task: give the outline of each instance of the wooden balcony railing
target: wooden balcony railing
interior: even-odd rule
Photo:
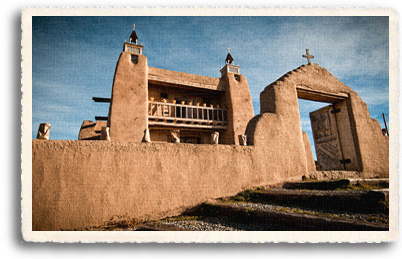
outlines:
[[[149,101],[148,104],[148,113],[149,125],[162,125],[167,126],[188,127],[203,128],[226,129],[227,121],[227,113],[226,109],[214,107],[208,107],[192,105],[168,103],[163,102]]]

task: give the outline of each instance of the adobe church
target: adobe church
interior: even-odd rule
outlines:
[[[307,52],[308,63],[289,72],[267,86],[260,95],[260,113],[255,116],[247,80],[240,72],[240,67],[233,64],[233,57],[228,53],[220,78],[209,77],[155,68],[147,66],[147,57],[142,54],[143,46],[138,44],[138,38],[134,27],[128,42],[124,42],[123,49],[118,60],[114,77],[111,98],[92,98],[97,102],[109,103],[109,112],[107,116],[96,118],[96,122],[84,120],[77,141],[55,140],[32,140],[32,194],[33,230],[77,229],[101,224],[115,215],[125,215],[138,219],[154,219],[180,212],[185,208],[199,204],[207,200],[233,195],[247,188],[300,180],[304,177],[323,175],[331,179],[342,177],[370,178],[375,177],[389,177],[389,143],[377,120],[371,118],[367,106],[353,90],[341,82],[325,69],[311,62],[312,56]],[[302,131],[298,103],[298,99],[329,103],[326,107],[310,113],[311,122],[318,163],[317,171],[307,134]]]
[[[233,65],[233,59],[229,52],[226,59],[226,64],[221,70],[221,78],[208,77],[156,68],[147,66],[147,57],[142,54],[143,45],[137,45],[138,39],[135,29],[131,33],[129,42],[124,43],[123,51],[119,58],[115,72],[111,98],[92,98],[97,102],[110,102],[109,115],[105,117],[99,116],[97,122],[85,121],[82,125],[79,136],[79,140],[94,139],[101,139],[101,127],[107,125],[110,129],[110,138],[117,141],[140,142],[145,140],[145,132],[149,130],[150,142],[173,142],[203,144],[211,144],[211,136],[216,132],[219,136],[218,140],[220,144],[239,144],[239,136],[244,134],[248,122],[254,115],[251,97],[246,78],[240,74],[240,67]]]

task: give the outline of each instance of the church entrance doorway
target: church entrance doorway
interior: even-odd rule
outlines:
[[[346,170],[346,163],[351,161],[350,160],[346,161],[342,152],[341,146],[339,138],[338,128],[336,120],[335,113],[336,109],[334,109],[333,105],[330,105],[310,113],[311,126],[314,139],[315,148],[318,164],[320,170]]]
[[[318,105],[313,111],[309,110],[310,129],[306,129],[308,122],[305,115],[306,108],[302,108],[299,101],[299,111],[305,113],[301,117],[302,127],[312,138],[315,146],[311,148],[315,151],[317,162],[317,169],[321,171],[339,170],[346,171],[360,171],[360,165],[358,160],[356,144],[355,133],[352,126],[354,122],[352,121],[349,102],[347,95],[336,95],[319,92],[302,90],[298,89],[298,98],[303,100],[321,102],[325,106],[317,109]],[[310,102],[303,101],[304,105],[311,108]]]

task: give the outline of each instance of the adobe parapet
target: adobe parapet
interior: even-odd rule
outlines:
[[[190,87],[201,89],[216,91],[225,92],[225,85],[220,82],[219,78],[198,75],[181,72],[152,67],[148,67],[148,83],[157,83],[169,85],[173,87],[175,86]]]

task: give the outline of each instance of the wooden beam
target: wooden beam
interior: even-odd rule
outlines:
[[[97,120],[102,121],[107,121],[108,119],[108,117],[106,116],[95,116],[95,120],[99,121]]]
[[[92,97],[92,100],[95,102],[105,103],[109,103],[111,102],[111,98],[96,97]]]
[[[297,97],[300,99],[329,103],[335,103],[339,101],[344,100],[349,97],[348,96],[348,95],[344,93],[339,93],[337,94],[324,92],[310,89],[306,88],[302,86],[299,86],[296,88],[297,92]]]

